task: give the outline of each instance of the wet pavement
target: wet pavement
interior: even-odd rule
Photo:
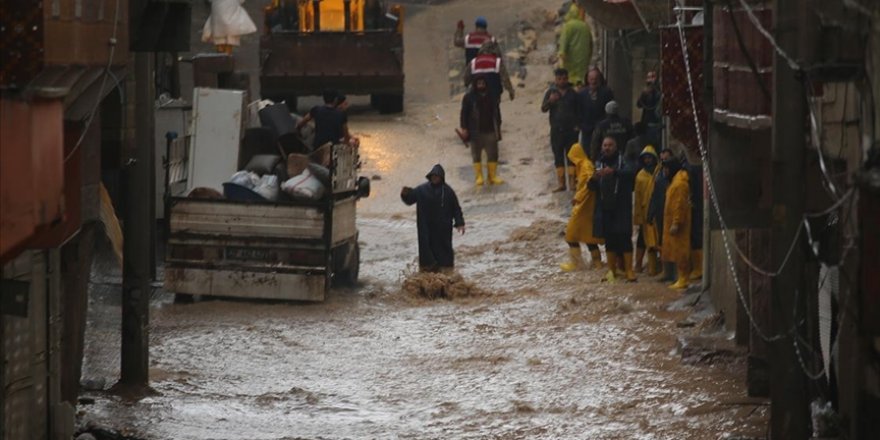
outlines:
[[[553,51],[553,32],[539,20],[558,5],[551,2],[540,8],[526,0],[487,0],[481,13],[465,0],[423,7],[407,21],[407,112],[402,115],[379,115],[355,104],[350,127],[362,140],[363,176],[374,177],[371,197],[358,203],[361,247],[361,284],[355,289],[334,289],[323,304],[207,300],[186,305],[172,304],[171,295],[157,287],[151,318],[151,385],[156,394],[133,402],[106,392],[90,392],[97,403],[83,407],[83,419],[144,439],[249,439],[438,438],[719,439],[731,434],[762,437],[767,407],[745,397],[743,364],[735,360],[708,365],[683,364],[677,338],[705,329],[677,327],[691,310],[668,306],[682,296],[645,277],[636,284],[604,285],[598,272],[560,273],[558,266],[567,251],[562,237],[571,193],[551,194],[552,160],[547,139],[546,115],[539,113],[540,98],[552,75],[546,61]],[[513,29],[519,20],[529,20],[540,31],[537,49],[528,56],[529,75],[514,101],[501,103],[505,121],[500,174],[508,183],[498,187],[473,188],[470,156],[452,131],[458,120],[459,97],[450,95],[446,57],[456,20],[499,10],[491,21],[497,29]],[[414,209],[399,202],[400,186],[419,184],[432,165],[439,162],[446,166],[448,179],[462,203],[469,232],[455,238],[457,270],[483,293],[469,298],[430,301],[402,290],[402,282],[414,269],[417,252]],[[98,388],[108,388],[118,378],[118,274],[100,264],[93,285],[84,377]]]

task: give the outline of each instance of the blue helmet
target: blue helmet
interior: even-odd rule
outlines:
[[[475,25],[476,27],[487,28],[488,25],[485,17],[480,16],[476,18]]]

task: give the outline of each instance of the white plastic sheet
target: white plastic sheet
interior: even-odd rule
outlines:
[[[202,39],[203,42],[211,42],[216,45],[220,45],[224,44],[237,46],[240,45],[240,37],[257,31],[256,26],[243,7],[244,0],[211,0],[211,13],[203,28]]]

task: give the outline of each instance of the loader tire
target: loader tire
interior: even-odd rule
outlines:
[[[375,102],[374,106],[381,114],[391,114],[403,112],[403,94],[383,94],[381,95],[377,95],[371,96],[371,103]]]

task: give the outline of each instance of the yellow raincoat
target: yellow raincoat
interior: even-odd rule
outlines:
[[[577,178],[577,190],[573,198],[573,205],[571,215],[566,229],[565,238],[568,243],[602,244],[604,240],[593,236],[593,218],[595,205],[597,197],[596,192],[588,188],[587,183],[596,171],[593,163],[586,155],[581,145],[577,142],[569,149],[568,158],[575,165]]]
[[[633,208],[633,224],[641,228],[646,247],[649,249],[658,247],[658,231],[656,225],[647,222],[649,205],[654,190],[655,178],[662,169],[655,150],[652,146],[648,145],[643,150],[640,156],[640,160],[646,155],[650,155],[654,157],[656,166],[653,173],[644,168],[640,170],[636,177],[634,190],[635,196]]]
[[[691,253],[690,239],[691,233],[691,214],[689,177],[686,171],[680,169],[673,178],[671,183],[667,189],[664,211],[664,227],[661,254],[663,261],[680,264],[689,262]],[[672,224],[677,224],[679,229],[675,235],[671,233]]]

